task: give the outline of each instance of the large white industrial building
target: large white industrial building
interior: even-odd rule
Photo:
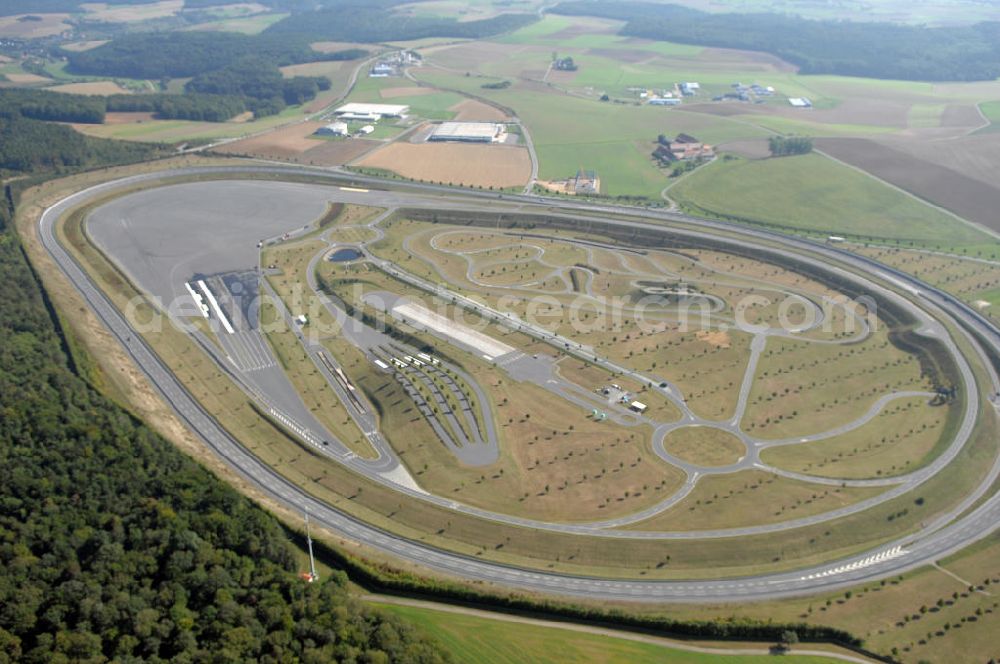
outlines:
[[[340,119],[347,120],[377,121],[382,118],[395,117],[404,117],[409,111],[409,106],[405,105],[374,104],[360,103],[348,103],[336,109],[335,113]]]
[[[478,142],[487,143],[504,141],[506,137],[506,129],[503,124],[480,122],[444,122],[437,126],[427,139],[433,141],[445,141]]]

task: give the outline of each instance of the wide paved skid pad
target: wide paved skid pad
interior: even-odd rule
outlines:
[[[183,283],[196,274],[209,275],[256,268],[258,257],[257,241],[299,228],[320,217],[333,193],[330,188],[291,183],[251,181],[214,181],[158,187],[122,197],[96,209],[88,221],[88,232],[107,255],[113,256],[142,290],[162,298],[165,305],[185,292]]]

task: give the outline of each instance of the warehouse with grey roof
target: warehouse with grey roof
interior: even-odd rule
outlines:
[[[507,133],[505,125],[496,123],[480,122],[443,122],[434,129],[427,139],[431,141],[451,141],[488,143],[505,141]]]

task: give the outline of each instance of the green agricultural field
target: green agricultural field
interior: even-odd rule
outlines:
[[[979,131],[979,133],[991,133],[1000,132],[1000,101],[992,101],[979,104],[980,113],[991,123]]]
[[[250,35],[258,34],[289,15],[285,13],[270,13],[243,17],[231,17],[198,24],[188,29],[193,30],[229,32],[237,32]]]
[[[650,155],[658,134],[688,133],[710,143],[767,136],[766,132],[756,127],[724,118],[700,114],[679,112],[648,106],[619,105],[552,92],[525,89],[515,86],[506,90],[483,90],[474,82],[470,83],[459,76],[421,73],[422,77],[437,85],[469,90],[495,101],[516,110],[520,119],[527,125],[539,158],[539,177],[548,180],[561,179],[576,173],[580,168],[597,170],[602,182],[602,193],[613,196],[623,195],[640,196],[658,200],[662,189],[670,182],[667,175],[656,166]]]
[[[179,120],[151,120],[138,123],[90,125],[77,125],[78,130],[90,136],[136,141],[174,143],[200,140],[207,141],[212,139],[233,138],[270,129],[304,117],[302,106],[289,107],[279,114],[246,123],[232,122],[217,123]]]
[[[528,660],[540,664],[553,664],[583,662],[602,662],[608,664],[650,664],[666,662],[673,664],[747,664],[769,661],[774,657],[764,654],[754,655],[709,654],[643,641],[654,640],[635,636],[590,633],[566,627],[540,625],[508,616],[493,618],[427,608],[381,603],[376,602],[375,606],[405,618],[436,638],[458,661],[467,664],[517,664]],[[835,661],[831,658],[790,654],[782,657],[780,661],[792,664],[816,664]],[[767,646],[758,645],[757,650]]]
[[[782,227],[791,230],[852,235],[860,238],[901,239],[934,242],[973,243],[985,241],[984,234],[957,222],[947,215],[862,173],[819,154],[799,156],[751,161],[739,159],[717,161],[686,178],[671,189],[670,194],[679,204],[693,211]]]
[[[463,96],[454,92],[440,91],[424,94],[383,97],[382,91],[397,88],[415,88],[413,82],[406,79],[394,77],[380,78],[373,78],[362,73],[358,77],[357,81],[347,100],[353,102],[395,104],[410,105],[410,115],[432,120],[448,120],[456,115],[447,109],[465,100]]]
[[[884,134],[894,131],[894,127],[877,126],[860,124],[830,123],[813,122],[805,117],[801,118],[756,114],[736,116],[739,120],[749,122],[772,133],[787,134],[795,134],[816,137],[833,137],[864,136]]]
[[[878,2],[868,2],[864,0],[840,0],[836,3],[823,0],[807,0],[790,3],[785,0],[678,0],[678,4],[709,12],[730,12],[753,13],[761,12],[792,13],[809,19],[894,22],[916,25],[950,25],[1000,19],[1000,14],[995,5],[975,0],[955,0],[945,3],[932,0],[882,0]]]

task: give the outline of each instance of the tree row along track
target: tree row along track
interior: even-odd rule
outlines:
[[[995,461],[983,482],[951,511],[919,532],[856,556],[793,571],[738,578],[695,581],[630,581],[572,576],[521,569],[437,549],[401,537],[358,520],[319,501],[252,455],[211,416],[176,378],[55,238],[54,222],[73,207],[122,187],[174,177],[238,177],[252,175],[329,178],[337,183],[385,186],[379,180],[334,174],[307,168],[250,167],[193,169],[131,177],[72,194],[43,212],[39,229],[43,245],[90,306],[181,419],[229,466],[273,500],[299,511],[306,509],[324,526],[343,537],[444,573],[514,588],[595,598],[646,601],[716,601],[770,598],[832,590],[895,574],[936,561],[988,535],[1000,521],[1000,497],[986,494],[1000,473],[1000,462]],[[1000,333],[987,320],[956,299],[906,274],[842,250],[799,239],[681,216],[661,213],[647,213],[661,224],[608,218],[602,222],[652,232],[663,232],[663,219],[706,229],[685,232],[696,235],[714,229],[752,241],[783,244],[782,252],[802,258],[799,252],[847,266],[907,292],[927,308],[927,325],[938,325],[934,318],[951,318],[977,334],[995,352],[1000,351]],[[532,197],[505,197],[501,204],[496,195],[471,193],[459,195],[446,187],[401,186],[396,191],[411,192],[414,203],[427,203],[420,194],[438,194],[438,203],[456,208],[484,209],[484,203],[521,206],[545,201]],[[553,211],[564,214],[582,210],[612,214],[635,214],[633,209],[564,204]],[[995,373],[986,361],[993,384],[992,393],[1000,391]],[[951,448],[941,458],[950,460],[959,451]],[[969,403],[979,403],[972,389]],[[888,297],[900,297],[884,286]],[[974,347],[979,343],[965,332]],[[671,234],[683,230],[671,226]]]

